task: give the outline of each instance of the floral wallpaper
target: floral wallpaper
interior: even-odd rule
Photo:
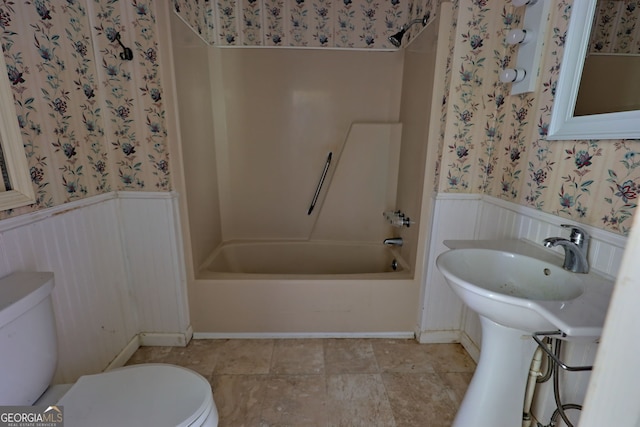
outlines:
[[[636,140],[609,140],[547,141],[546,137],[563,52],[565,35],[571,12],[572,0],[553,1],[541,68],[538,89],[533,93],[511,96],[508,85],[499,82],[498,73],[504,67],[514,63],[517,49],[505,44],[504,39],[507,32],[521,23],[523,11],[515,8],[508,2],[490,2],[486,0],[462,0],[457,3],[457,26],[453,43],[451,76],[438,191],[451,192],[484,193],[617,233],[628,234],[640,189],[640,143]]]
[[[311,47],[397,49],[386,40],[412,19],[428,14],[433,18],[438,1],[426,0],[231,0],[201,1],[197,0],[173,0],[174,11],[209,44],[223,46],[286,46]],[[418,24],[413,26],[402,42],[408,41],[422,27]]]
[[[1,0],[0,5],[0,23],[3,51],[14,96],[17,114],[37,199],[34,205],[1,214],[1,218],[116,190],[170,191],[170,182],[164,111],[157,53],[156,24],[151,0],[41,0],[19,1]],[[120,58],[121,48],[115,38],[119,35],[124,44],[132,49],[134,56],[130,62]]]
[[[589,50],[592,52],[605,53],[632,54],[640,54],[640,2],[632,0],[600,0],[597,4],[596,14],[593,25]]]
[[[19,2],[0,0],[0,23],[4,53],[37,200],[33,206],[0,213],[1,218],[116,190],[167,191],[171,190],[163,94],[158,61],[157,31],[152,0],[32,0]],[[573,0],[553,1],[537,91],[512,97],[508,86],[499,82],[498,72],[515,60],[516,49],[503,42],[506,31],[521,24],[523,8],[514,8],[510,1],[455,0],[447,78],[448,93],[443,101],[442,139],[438,191],[484,193],[621,234],[628,234],[640,187],[640,143],[635,140],[612,140],[546,141],[546,136]],[[440,1],[426,0],[405,3],[401,0],[173,0],[173,9],[205,39],[221,45],[387,48],[386,37],[411,18],[429,12],[432,18]],[[619,7],[607,16],[622,22],[638,2],[618,0],[602,3]],[[135,53],[132,61],[121,60],[117,34]],[[602,42],[602,46],[621,45],[617,42]]]

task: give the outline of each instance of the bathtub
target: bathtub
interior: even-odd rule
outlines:
[[[380,243],[355,242],[301,241],[240,241],[238,242],[225,242],[215,250],[200,269],[199,278],[272,278],[276,277],[287,278],[329,278],[333,279],[350,278],[390,279],[410,276],[411,270],[396,248],[388,247]]]
[[[386,247],[381,243],[363,243],[300,241],[237,241],[226,242],[216,249],[202,265],[190,287],[189,295],[191,319],[195,336],[202,338],[253,337],[413,337],[416,315],[416,302],[419,297],[419,283],[414,279],[412,270],[395,248]],[[395,272],[392,266],[394,259],[396,267]]]

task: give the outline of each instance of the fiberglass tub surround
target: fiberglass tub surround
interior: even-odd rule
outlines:
[[[288,179],[287,188],[279,189],[269,184],[269,179],[258,180],[262,189],[249,186],[243,197],[229,197],[230,204],[222,201],[222,218],[231,218],[223,227],[223,234],[230,237],[219,243],[198,267],[194,286],[198,293],[190,292],[194,330],[221,331],[228,333],[370,333],[412,336],[416,300],[419,292],[410,263],[405,258],[402,247],[384,245],[384,239],[401,237],[407,226],[395,227],[386,220],[383,213],[396,210],[402,125],[398,123],[352,123],[342,144],[317,157],[317,164],[305,185],[304,180]],[[263,170],[270,163],[249,161],[267,177],[274,172]],[[233,178],[239,172],[228,170],[232,182],[244,182],[242,177]],[[291,192],[299,194],[293,201]]]
[[[407,227],[395,227],[385,220],[383,213],[395,209],[399,163],[401,125],[397,123],[356,123],[351,126],[342,147],[337,149],[328,168],[326,158],[321,158],[305,195],[293,203],[271,206],[271,210],[284,209],[287,215],[268,216],[243,205],[247,203],[266,203],[271,194],[266,188],[261,197],[256,194],[238,202],[247,227],[230,226],[228,235],[239,237],[221,242],[198,268],[195,284],[200,295],[197,300],[192,296],[192,307],[203,306],[191,311],[194,330],[200,324],[226,332],[259,333],[264,331],[282,333],[343,333],[366,332],[387,333],[396,336],[411,336],[414,320],[410,309],[417,298],[418,288],[413,279],[411,266],[404,258],[400,247],[384,245],[384,239],[398,236]],[[286,238],[296,232],[302,235],[302,239]],[[281,229],[281,238],[264,238],[276,234]],[[248,238],[254,234],[262,239]],[[317,186],[319,176],[322,187]]]
[[[192,275],[189,282],[190,319],[195,333],[277,333],[378,334],[413,337],[419,290],[416,261],[422,253],[420,232],[423,207],[423,189],[425,173],[432,177],[434,170],[426,170],[431,109],[443,99],[434,86],[435,59],[440,26],[428,24],[406,49],[387,52],[295,49],[212,49],[191,33],[181,20],[173,16],[171,23],[177,87],[185,180]],[[415,222],[409,227],[395,228],[384,219],[383,212],[401,210]],[[384,246],[384,240],[402,238],[403,245]],[[324,171],[324,185],[316,191]]]
[[[238,227],[235,216],[228,234],[236,238],[223,241],[201,265],[197,274],[198,278],[210,277],[212,272],[219,273],[301,275],[362,274],[394,271],[391,265],[401,265],[401,270],[410,270],[398,252],[383,246],[384,239],[398,234],[397,229],[386,221],[383,212],[393,209],[395,204],[399,163],[401,124],[355,123],[351,127],[341,147],[331,152],[324,162],[319,162],[310,185],[297,188],[301,196],[294,200],[266,208],[263,216],[257,210],[248,208],[247,203],[263,206],[271,202],[272,192],[265,187],[261,195],[256,192],[241,200],[235,200],[230,209],[237,209],[238,215],[244,218],[244,227]],[[281,234],[282,238],[265,238],[270,234]],[[278,214],[269,215],[269,210]]]

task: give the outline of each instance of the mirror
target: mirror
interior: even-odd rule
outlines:
[[[7,210],[35,202],[35,196],[18,122],[6,66],[4,56],[0,53],[0,170],[1,174],[0,183],[0,210]]]
[[[597,0],[574,0],[565,44],[565,49],[561,66],[547,139],[552,140],[607,139],[640,139],[640,110],[635,110],[594,114],[589,114],[586,110],[578,111],[579,116],[575,114],[579,90],[596,9]],[[623,108],[619,110],[627,110],[632,107]],[[588,81],[585,86],[589,85]]]

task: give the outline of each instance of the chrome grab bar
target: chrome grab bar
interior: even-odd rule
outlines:
[[[327,159],[322,172],[321,177],[318,184],[310,206],[308,210],[308,216],[312,213],[316,203],[322,187],[328,171],[332,158],[332,152],[329,152]]]

